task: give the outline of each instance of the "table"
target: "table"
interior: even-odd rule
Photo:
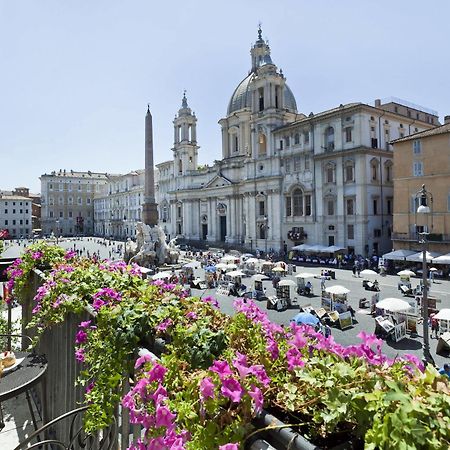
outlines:
[[[42,409],[44,423],[46,420],[46,392],[45,375],[47,368],[47,362],[44,356],[39,356],[34,353],[15,351],[15,355],[17,359],[21,358],[25,358],[19,366],[7,372],[3,372],[0,379],[0,403],[4,401],[15,397],[22,393],[26,393],[27,400],[34,426],[37,431],[37,423],[34,414],[29,393],[30,389],[41,382],[42,390]]]

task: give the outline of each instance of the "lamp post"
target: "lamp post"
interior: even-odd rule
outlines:
[[[57,218],[56,223],[56,244],[58,245],[59,229],[59,221]]]
[[[430,352],[428,318],[428,292],[427,269],[427,236],[429,235],[433,225],[432,208],[433,198],[431,193],[425,189],[425,185],[422,185],[422,188],[417,192],[415,196],[419,203],[419,205],[416,211],[416,225],[419,237],[419,242],[422,246],[422,282],[423,286],[422,295],[422,309],[423,331],[423,357],[424,363],[435,364]],[[418,225],[418,219],[420,216],[420,220]]]

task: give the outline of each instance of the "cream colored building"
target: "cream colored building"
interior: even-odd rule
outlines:
[[[171,237],[180,236],[189,242],[246,247],[249,251],[291,248],[300,243],[342,246],[353,252],[367,256],[374,252],[380,254],[391,249],[392,216],[394,195],[392,174],[393,152],[389,141],[431,128],[438,123],[437,113],[395,99],[384,102],[377,100],[374,106],[358,103],[347,104],[319,113],[306,115],[298,112],[296,100],[281,70],[273,63],[269,46],[262,38],[259,29],[258,38],[252,47],[249,73],[238,85],[231,96],[225,117],[219,120],[222,134],[222,159],[211,166],[198,166],[199,153],[208,154],[209,149],[200,150],[196,129],[197,120],[184,96],[174,123],[173,159],[157,165],[159,172],[157,200],[161,225]]]
[[[96,236],[119,238],[134,238],[136,234],[136,223],[142,219],[142,205],[144,198],[144,170],[136,170],[124,175],[112,175],[107,177],[107,183],[104,192],[97,194],[94,199],[94,232]]]
[[[393,245],[395,250],[400,249],[421,250],[416,229],[416,220],[420,226],[420,219],[415,212],[419,206],[415,196],[423,184],[432,195],[432,210],[433,228],[429,230],[428,243],[429,250],[445,254],[450,252],[450,116],[446,116],[444,125],[394,141],[394,222]]]
[[[42,231],[44,235],[66,236],[89,235],[94,234],[94,195],[99,194],[105,188],[107,181],[107,173],[84,172],[69,170],[62,170],[41,175],[41,197],[42,207],[41,211]]]

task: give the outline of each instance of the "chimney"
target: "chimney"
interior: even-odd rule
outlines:
[[[444,124],[450,124],[450,115],[448,115],[444,117]]]
[[[375,99],[375,107],[381,107],[381,100],[379,99]]]

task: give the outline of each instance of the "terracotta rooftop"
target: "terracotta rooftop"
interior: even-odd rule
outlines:
[[[448,123],[428,130],[423,131],[401,138],[391,141],[391,144],[395,144],[395,143],[407,141],[441,134],[450,133],[450,123]]]

